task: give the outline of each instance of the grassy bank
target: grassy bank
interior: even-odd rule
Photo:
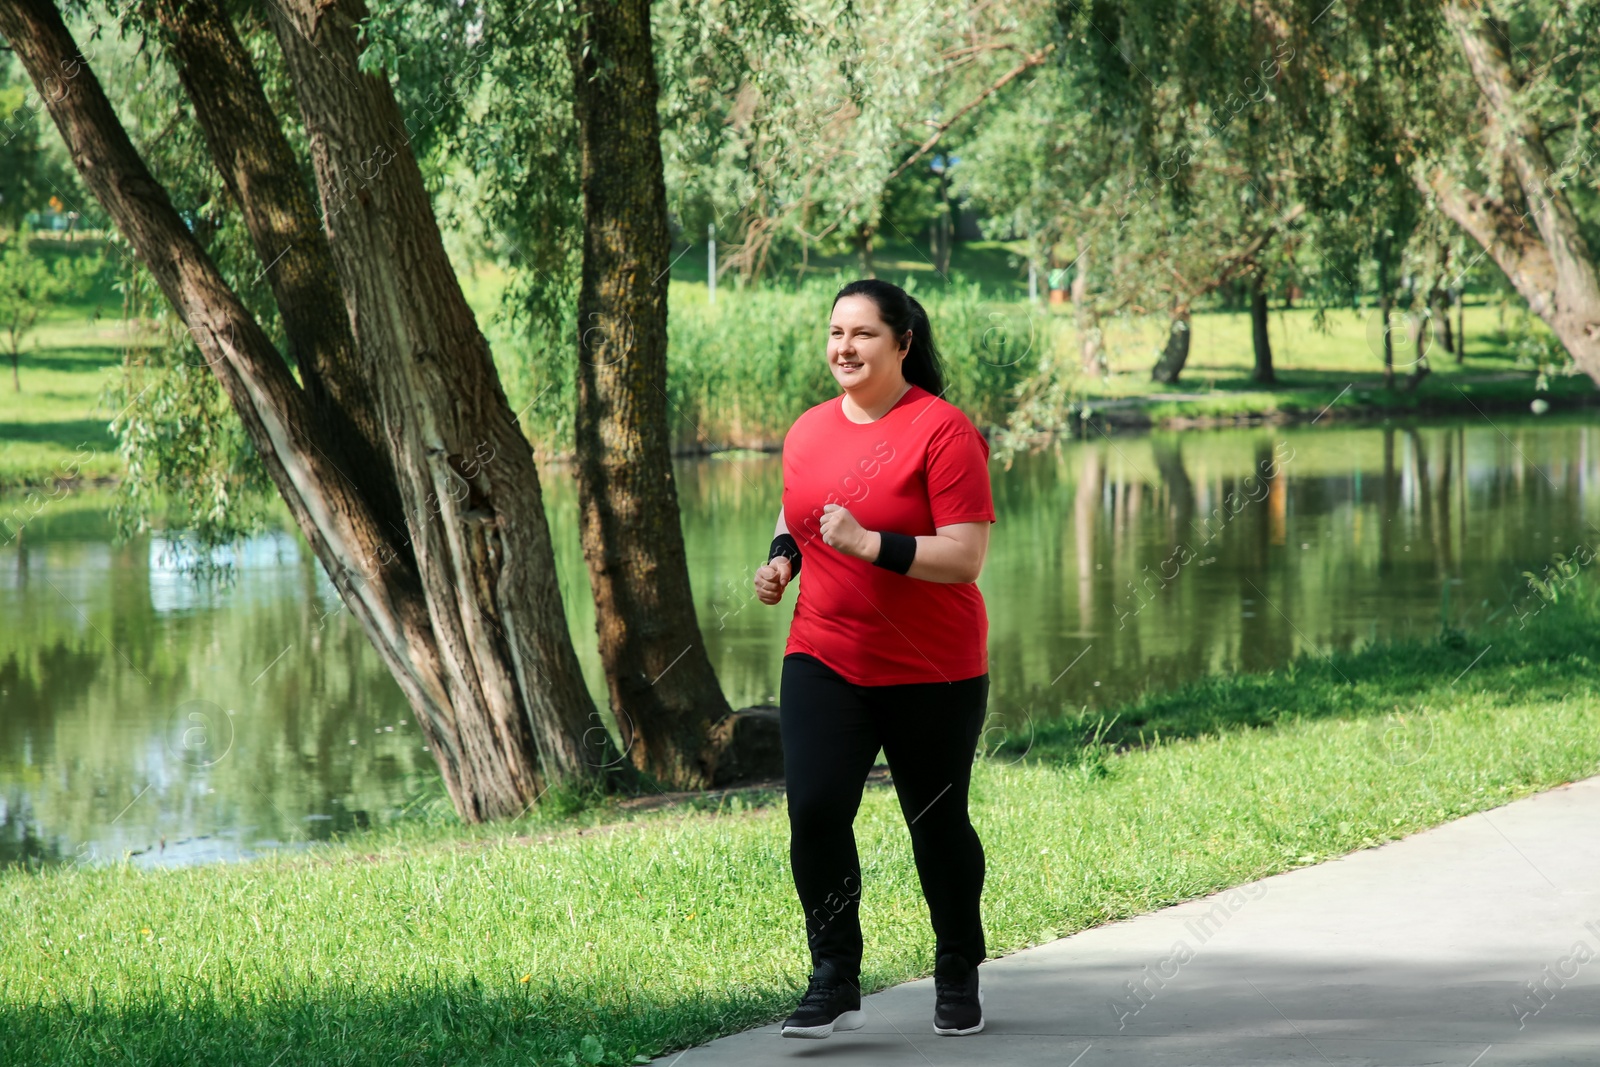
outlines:
[[[909,284],[930,309],[950,380],[947,395],[986,427],[1003,423],[1014,406],[1017,388],[1048,359],[1067,370],[1063,403],[1103,424],[1181,426],[1244,420],[1526,411],[1536,398],[1558,407],[1594,402],[1597,390],[1584,376],[1538,374],[1553,352],[1549,331],[1527,314],[1477,301],[1467,306],[1465,361],[1434,348],[1431,374],[1413,391],[1384,389],[1369,311],[1332,311],[1321,326],[1310,309],[1273,310],[1269,326],[1280,381],[1269,389],[1253,382],[1249,320],[1243,312],[1211,311],[1196,313],[1191,358],[1179,385],[1158,386],[1148,380],[1166,324],[1157,318],[1112,318],[1103,325],[1111,373],[1095,377],[1075,372],[1078,337],[1069,309],[1026,302],[1002,246],[961,246],[948,283],[906,254],[885,254],[880,275]],[[839,276],[815,272],[801,281],[744,290],[724,283],[714,305],[690,255],[675,269],[670,298],[668,413],[675,448],[687,452],[739,447],[773,448],[802,410],[837,392],[824,361],[827,309]],[[117,375],[125,347],[140,340],[115,319],[116,302],[101,293],[85,303],[53,308],[21,362],[21,393],[0,386],[0,486],[46,486],[66,479],[116,477],[123,467],[106,425],[113,413],[101,394]],[[490,337],[509,400],[543,458],[566,456],[571,450],[575,374],[570,343],[537,351],[496,316],[505,276],[487,267],[463,281]],[[1403,342],[1396,351],[1397,375],[1407,375],[1415,353]]]
[[[613,824],[614,808],[461,832],[441,823],[401,824],[310,853],[232,866],[149,872],[120,867],[0,873],[0,911],[9,921],[0,949],[0,1063],[383,1064],[628,1063],[782,1016],[806,981],[804,938],[790,883],[782,802],[768,796],[668,809]],[[1588,576],[1555,586],[1556,603],[1518,605],[1526,621],[1326,659],[1314,656],[1267,675],[1214,678],[1117,709],[1109,721],[1034,724],[995,745],[975,768],[972,808],[989,856],[983,912],[993,955],[1376,844],[1600,770],[1600,677],[1595,663],[1600,597]],[[869,789],[856,825],[866,872],[867,984],[874,988],[929,973],[931,944],[903,822],[891,787]]]

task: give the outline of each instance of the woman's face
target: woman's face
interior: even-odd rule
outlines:
[[[870,395],[875,390],[903,380],[900,365],[906,350],[901,347],[890,328],[882,319],[876,303],[869,296],[851,295],[839,299],[834,306],[830,323],[828,353],[830,368],[836,380],[847,391],[863,390]]]

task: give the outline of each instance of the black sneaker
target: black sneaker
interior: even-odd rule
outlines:
[[[829,1037],[835,1030],[852,1030],[864,1026],[865,1016],[861,1008],[859,988],[855,983],[841,976],[833,964],[824,960],[813,969],[808,988],[796,1010],[783,1024],[782,1037],[818,1039]]]
[[[934,1028],[936,1034],[947,1036],[969,1035],[982,1031],[985,1025],[981,1004],[984,997],[979,988],[978,971],[962,957],[953,953],[948,953],[937,960],[935,975],[936,1001]]]

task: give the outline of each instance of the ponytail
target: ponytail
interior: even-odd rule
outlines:
[[[903,339],[908,330],[911,334],[909,350],[902,362],[902,371],[906,380],[937,396],[942,396],[945,390],[941,361],[932,336],[930,321],[924,307],[901,287],[879,279],[861,279],[847,284],[836,295],[834,303],[846,296],[861,295],[871,298],[878,308],[880,316],[897,339]]]

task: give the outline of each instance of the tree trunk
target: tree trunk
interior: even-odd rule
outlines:
[[[1268,303],[1262,274],[1258,272],[1251,277],[1251,307],[1252,337],[1254,356],[1254,381],[1264,384],[1276,383],[1268,326]]]
[[[1152,371],[1152,380],[1159,383],[1176,384],[1189,356],[1191,335],[1190,306],[1185,303],[1175,305],[1171,313],[1168,338],[1162,354]]]
[[[441,769],[443,782],[463,817],[472,820],[515,814],[531,805],[547,786],[575,775],[557,747],[540,751],[526,710],[502,716],[468,674],[483,648],[440,638],[440,617],[432,612],[436,562],[393,549],[390,529],[347,473],[355,467],[340,438],[326,426],[258,324],[233,293],[139,156],[53,5],[44,0],[20,0],[0,6],[0,27],[43,95],[80,174],[188,326],[316,556],[405,692]],[[558,628],[580,694],[586,699],[558,599],[535,614],[515,602],[542,583],[530,580],[499,586],[486,575],[468,574],[469,584],[489,611],[512,605],[501,623],[527,643],[526,631]],[[375,388],[382,425],[400,449],[415,447],[417,412],[404,410],[407,402],[428,403],[430,395],[394,392]],[[382,358],[368,361],[367,367],[391,367],[391,378],[425,355],[415,349],[380,353],[357,331],[356,344]],[[538,567],[536,554],[495,545],[502,570]],[[562,743],[572,754],[581,752],[580,732],[565,724]],[[478,537],[498,538],[504,523],[491,513]],[[209,70],[204,76],[236,89],[243,83],[226,71]],[[455,519],[457,537],[466,521],[448,504],[439,520]],[[309,354],[325,351],[304,335],[295,341]],[[428,523],[405,499],[407,522]],[[553,560],[546,536],[543,569],[553,574]],[[554,663],[542,659],[545,685],[551,686]],[[487,477],[477,470],[474,487],[481,493]],[[527,494],[521,485],[500,495]],[[251,105],[233,99],[219,108]],[[290,310],[285,322],[302,321]],[[444,394],[435,381],[433,398]],[[348,302],[359,317],[361,304]]]
[[[1107,361],[1103,348],[1103,336],[1098,309],[1089,290],[1088,277],[1090,254],[1087,248],[1080,246],[1080,253],[1076,261],[1074,278],[1071,284],[1071,295],[1081,346],[1081,366],[1084,373],[1103,376],[1107,373]]]
[[[382,528],[403,529],[405,521],[392,457],[388,453],[368,369],[361,364],[328,245],[308,190],[301,182],[299,164],[262,89],[259,77],[232,24],[212,0],[159,0],[153,10],[168,35],[171,56],[182,86],[193,105],[211,155],[231,196],[239,205],[283,321],[291,361],[297,366],[313,418],[335,438],[350,461],[345,471],[372,508]]]
[[[874,228],[864,223],[858,227],[855,237],[861,274],[864,278],[876,278],[873,262],[873,242]]]
[[[1204,279],[1185,278],[1177,269],[1173,270],[1182,287],[1177,290],[1167,344],[1162,356],[1152,371],[1152,380],[1176,384],[1188,356],[1190,345],[1190,306],[1192,302],[1231,283],[1247,271],[1254,275],[1262,273],[1260,254],[1278,231],[1291,225],[1305,212],[1305,205],[1301,203],[1294,206],[1242,246],[1222,258],[1215,273]],[[1261,323],[1263,342],[1265,339],[1265,304],[1263,295]]]
[[[677,788],[703,788],[717,780],[717,758],[711,727],[730,715],[696,620],[669,446],[667,408],[667,273],[670,251],[648,0],[581,0],[571,48],[585,225],[578,321],[578,401],[575,432],[582,540],[595,600],[599,650],[624,748],[639,769]]]
[[[1445,5],[1446,15],[1478,86],[1489,121],[1487,135],[1520,185],[1527,207],[1526,213],[1467,188],[1439,168],[1416,181],[1436,197],[1440,207],[1492,256],[1535,313],[1544,320],[1584,372],[1600,383],[1600,278],[1566,192],[1554,178],[1555,170],[1533,108],[1518,99],[1521,87],[1497,30],[1481,18],[1479,6],[1453,0]],[[1531,215],[1535,228],[1525,225]]]
[[[1411,373],[1406,376],[1405,387],[1406,392],[1412,392],[1431,371],[1428,360],[1428,354],[1431,336],[1430,320],[1427,314],[1427,308],[1414,313],[1415,331],[1414,341],[1416,357]]]
[[[940,276],[947,278],[949,273],[953,242],[952,206],[949,198],[947,165],[940,169],[938,183],[939,213],[935,223],[938,231],[939,239],[934,251],[935,269]]]
[[[387,74],[360,70],[358,28],[368,12],[358,0],[286,0],[268,8],[300,105],[323,206],[323,221],[361,355],[372,372],[382,420],[390,435],[407,521],[407,538],[422,585],[430,625],[412,638],[412,655],[436,667],[445,687],[442,695],[474,760],[497,772],[490,805],[472,812],[472,797],[457,798],[465,814],[491,817],[525,811],[551,782],[593,779],[614,754],[585,685],[567,628],[537,470],[499,381],[486,341],[467,304],[449,260]]]
[[[1429,312],[1431,321],[1437,323],[1438,338],[1440,346],[1446,352],[1454,354],[1455,348],[1449,313],[1449,293],[1434,287],[1429,293]]]
[[[1464,299],[1465,291],[1463,285],[1456,292],[1457,327],[1455,333],[1455,350],[1456,360],[1458,364],[1464,363],[1466,344],[1466,337],[1464,327]]]

